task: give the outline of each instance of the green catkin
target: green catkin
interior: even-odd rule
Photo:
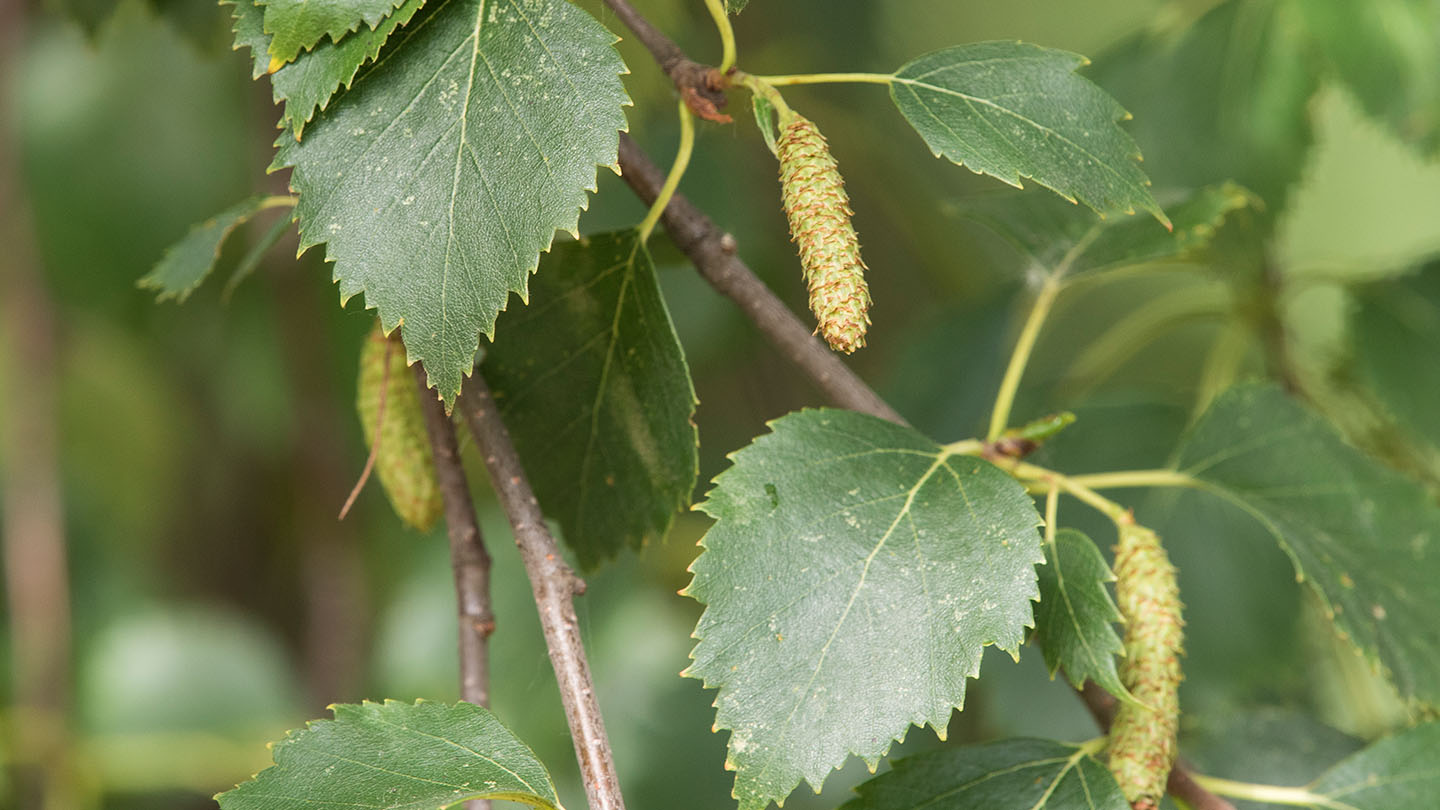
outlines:
[[[791,115],[777,142],[783,203],[789,222],[793,240],[797,244],[809,293],[809,305],[818,322],[817,330],[832,348],[848,354],[864,346],[871,300],[864,276],[865,264],[861,258],[857,235],[851,223],[852,211],[837,164],[823,136],[812,122],[800,115]]]
[[[1176,573],[1154,531],[1129,522],[1121,527],[1115,557],[1117,603],[1126,623],[1125,656],[1120,669],[1121,680],[1136,700],[1121,702],[1110,731],[1109,765],[1133,810],[1155,810],[1164,794],[1167,778],[1175,760],[1179,711],[1178,690],[1182,675],[1179,657],[1183,654],[1183,625]]]
[[[385,403],[375,470],[396,514],[407,524],[421,531],[432,529],[443,509],[430,445],[412,373],[406,364],[406,352],[398,337],[387,338],[377,325],[361,349],[356,405],[367,449],[372,447],[377,423],[381,418],[379,403],[384,390]]]

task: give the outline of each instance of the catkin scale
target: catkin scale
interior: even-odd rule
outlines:
[[[1121,679],[1136,701],[1122,701],[1110,730],[1109,766],[1133,810],[1157,809],[1175,759],[1179,712],[1178,689],[1182,676],[1179,658],[1183,653],[1183,625],[1176,573],[1154,531],[1130,523],[1121,528],[1115,559],[1117,605],[1126,622],[1125,657],[1120,666]]]
[[[848,354],[865,345],[865,333],[870,322],[868,312],[871,300],[864,276],[865,265],[860,255],[858,238],[851,222],[852,211],[838,166],[822,134],[810,120],[796,115],[785,125],[776,145],[779,159],[783,206],[788,218],[793,241],[797,244],[809,293],[809,305],[818,322],[817,330],[832,348]]]

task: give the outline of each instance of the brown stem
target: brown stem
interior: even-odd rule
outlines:
[[[489,707],[488,639],[495,629],[495,619],[491,605],[490,584],[491,559],[484,545],[480,527],[461,462],[454,426],[445,413],[443,405],[429,389],[423,367],[417,362],[414,370],[445,512],[459,616],[459,635],[461,698],[466,701]]]
[[[676,43],[637,12],[627,0],[605,0],[606,4],[648,50],[657,63],[674,84],[692,111],[701,118],[722,123],[729,123],[732,119],[718,110],[726,105],[724,90],[729,82],[714,68],[691,60]]]
[[[775,294],[736,256],[736,241],[682,195],[676,194],[667,206],[661,220],[677,245],[691,260],[702,277],[718,291],[733,300],[767,338],[784,355],[809,376],[833,404],[905,425],[905,420],[803,324]],[[619,158],[624,179],[647,205],[653,202],[664,180],[662,172],[627,134],[620,137]]]
[[[584,585],[564,560],[545,523],[536,498],[490,392],[479,371],[466,381],[459,406],[481,451],[495,491],[508,516],[531,584],[543,631],[572,736],[590,810],[624,810],[610,744],[604,728],[578,626],[572,598],[584,591]]]

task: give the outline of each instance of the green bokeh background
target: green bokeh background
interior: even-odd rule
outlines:
[[[213,281],[184,305],[158,304],[134,283],[190,224],[284,180],[265,176],[276,115],[266,85],[250,81],[248,56],[228,49],[228,11],[203,2],[157,3],[76,2],[88,28],[55,9],[37,10],[13,72],[21,159],[47,290],[58,318],[61,463],[74,621],[73,716],[81,799],[91,808],[193,808],[269,763],[264,743],[341,701],[457,697],[454,607],[443,528],[425,537],[403,528],[373,485],[343,524],[333,517],[365,459],[353,401],[358,349],[372,322],[358,298],[343,309],[317,252],[293,261],[293,235],[226,301]],[[1013,337],[1027,269],[999,239],[951,214],[950,201],[1001,186],[933,158],[875,86],[794,88],[786,98],[824,128],[848,181],[876,298],[870,344],[852,363],[919,428],[946,442],[981,430]],[[1218,774],[1248,777],[1254,751],[1282,748],[1298,733],[1317,742],[1271,770],[1299,782],[1399,717],[1394,700],[1320,630],[1281,553],[1235,516],[1160,497],[1134,502],[1162,513],[1188,607],[1187,751]],[[1315,144],[1291,143],[1297,172],[1266,198],[1267,254],[1300,284],[1283,311],[1301,361],[1318,374],[1346,353],[1351,281],[1385,279],[1415,267],[1440,246],[1440,164],[1375,119],[1320,61],[1284,67],[1321,88],[1300,106]],[[981,39],[1018,39],[1092,55],[1095,75],[1136,112],[1135,132],[1161,189],[1192,181],[1206,156],[1166,152],[1193,145],[1166,135],[1167,120],[1145,120],[1148,93],[1123,43],[1147,32],[1180,32],[1217,3],[1109,0],[1082,3],[978,0],[755,0],[736,23],[742,65],[753,72],[889,71],[926,50]],[[699,513],[680,515],[668,540],[596,572],[578,610],[630,807],[731,808],[722,734],[711,733],[713,696],[682,677],[699,605],[678,595],[707,522]],[[1162,465],[1190,416],[1221,317],[1187,322],[1148,338],[1105,379],[1075,380],[1067,374],[1085,345],[1149,300],[1216,289],[1223,274],[1157,272],[1067,296],[1043,337],[1016,411],[1023,420],[1062,405],[1080,414],[1079,424],[1045,451],[1045,460],[1071,472]],[[660,236],[655,247],[662,283],[697,383],[702,483],[773,417],[823,400]],[[585,804],[524,572],[479,464],[467,459],[495,566],[494,709],[552,768],[567,807]],[[683,190],[736,236],[746,262],[801,313],[804,292],[778,200],[774,163],[740,102],[732,125],[704,125]],[[949,736],[959,743],[1018,733],[1080,740],[1096,733],[1083,709],[1029,647],[1018,663],[991,654]],[[637,43],[624,41],[632,134],[664,164],[677,142],[671,88]],[[637,7],[701,60],[719,55],[712,27],[699,0],[636,0]],[[591,232],[632,224],[644,213],[621,181],[606,172],[581,228]],[[853,760],[817,798],[802,787],[786,808],[835,807],[867,773]],[[1266,369],[1258,342],[1239,358],[1241,374]],[[1110,545],[1105,528],[1068,506],[1074,524]],[[244,230],[225,255],[231,266],[264,225]],[[900,751],[939,745],[931,731],[914,731]],[[594,0],[581,3],[617,31],[619,23]],[[6,761],[24,761],[24,742],[10,739]],[[23,381],[6,369],[0,395]]]

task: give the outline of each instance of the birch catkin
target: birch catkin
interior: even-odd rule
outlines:
[[[367,448],[372,446],[378,421],[380,441],[375,466],[382,485],[396,513],[404,522],[421,531],[429,531],[441,514],[442,504],[431,450],[412,376],[407,366],[405,348],[397,337],[387,338],[377,325],[362,347],[356,404]],[[379,403],[382,396],[386,399],[382,423]]]
[[[1138,704],[1122,700],[1110,731],[1109,765],[1133,810],[1153,810],[1158,807],[1175,760],[1179,710],[1178,689],[1182,677],[1179,657],[1182,653],[1183,627],[1176,573],[1154,531],[1130,523],[1121,528],[1115,558],[1117,604],[1126,622],[1125,653],[1119,674]]]
[[[809,305],[818,322],[817,330],[832,348],[848,354],[865,345],[865,334],[869,323],[868,310],[871,300],[863,273],[866,266],[861,258],[857,235],[851,223],[852,212],[842,178],[827,143],[812,121],[796,114],[785,125],[777,142],[783,202],[793,239],[797,244],[809,293]]]

